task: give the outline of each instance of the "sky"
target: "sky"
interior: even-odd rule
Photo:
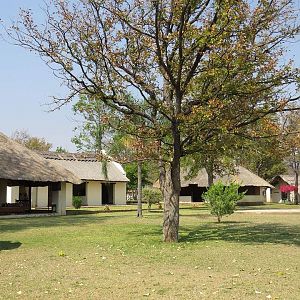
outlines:
[[[53,144],[53,150],[60,146],[70,151],[76,151],[75,146],[71,143],[71,139],[74,134],[73,129],[77,124],[78,119],[72,113],[72,105],[66,105],[62,109],[52,112],[46,112],[49,108],[46,104],[51,102],[51,96],[62,96],[66,94],[66,90],[54,76],[52,72],[38,56],[20,47],[8,43],[0,39],[0,131],[9,136],[16,130],[27,130],[32,136],[43,137],[49,142]],[[39,17],[43,6],[44,0],[2,0],[0,3],[0,19],[7,25],[17,18],[18,14],[20,8],[30,8]],[[294,43],[289,45],[290,51],[289,56],[294,58],[297,66],[300,66],[300,38]],[[299,0],[295,0],[297,7],[300,7]],[[3,30],[0,26],[0,32]]]
[[[29,52],[22,48],[8,43],[0,38],[0,131],[9,136],[16,130],[26,130],[33,136],[43,137],[49,142],[53,144],[53,149],[59,146],[61,146],[71,151],[77,150],[71,142],[71,138],[74,134],[73,129],[76,125],[76,119],[73,114],[71,109],[71,105],[64,106],[60,111],[48,112],[49,108],[46,104],[51,102],[51,96],[60,96],[65,95],[66,90],[54,76],[52,72],[38,56]],[[0,1],[0,18],[6,24],[10,24],[10,21],[17,18],[20,7],[26,8],[30,8],[38,13],[43,5],[43,0],[11,0],[9,1]]]

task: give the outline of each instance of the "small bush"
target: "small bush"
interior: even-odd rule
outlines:
[[[82,205],[82,201],[81,197],[77,196],[73,196],[72,203],[72,204],[75,209],[80,209]]]
[[[110,209],[109,205],[105,205],[104,210],[105,211],[110,211]]]
[[[217,216],[219,223],[221,220],[222,216],[231,214],[234,212],[237,201],[241,200],[244,196],[245,193],[239,193],[238,190],[240,186],[235,183],[231,183],[226,186],[220,182],[215,183],[217,184],[212,185],[209,189],[203,196],[204,200],[208,203],[210,210],[211,214]]]
[[[162,194],[160,190],[155,188],[144,188],[142,192],[143,197],[143,201],[144,201],[148,204],[148,208],[150,211],[152,204],[157,204],[159,205],[162,200],[163,199]]]

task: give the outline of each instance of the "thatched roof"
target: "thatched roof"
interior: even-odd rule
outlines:
[[[63,153],[47,152],[41,153],[43,157],[50,161],[54,161],[62,167],[67,169],[73,173],[78,177],[83,180],[107,181],[116,182],[128,182],[129,180],[126,176],[125,172],[120,164],[113,161],[107,161],[107,179],[103,172],[103,166],[101,162],[97,158],[95,154],[91,153]]]
[[[283,174],[279,175],[272,179],[271,183],[275,184],[277,183],[279,178],[280,178],[289,185],[290,185],[294,186],[295,184],[295,175],[287,174]],[[298,189],[299,191],[300,189],[300,184],[299,182]]]
[[[253,186],[266,187],[275,188],[271,184],[266,181],[245,168],[241,166],[238,166],[235,171],[235,175],[217,176],[214,180],[214,182],[220,181],[225,184],[227,184],[230,182],[235,182],[242,186]],[[181,187],[186,187],[192,184],[196,184],[200,187],[208,187],[208,176],[206,171],[203,167],[194,178],[188,179],[186,178],[187,172],[181,171]],[[156,182],[154,185],[155,187],[159,187],[159,184]]]
[[[41,155],[10,139],[0,132],[0,179],[4,179],[14,181],[48,182],[63,182],[80,183],[81,181],[78,177],[69,171],[57,164],[45,159]]]

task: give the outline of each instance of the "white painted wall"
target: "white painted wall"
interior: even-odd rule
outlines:
[[[67,207],[71,207],[72,206],[73,190],[73,184],[70,183],[66,183],[66,205]]]
[[[271,188],[267,188],[266,191],[266,202],[268,203],[272,202],[272,189]]]
[[[67,190],[67,183],[63,182],[61,184],[61,190],[59,191],[53,191],[52,194],[52,203],[56,205],[56,213],[60,215],[66,215],[66,206]]]
[[[86,189],[87,205],[92,206],[98,206],[102,205],[102,185],[100,181],[89,181],[88,183],[87,181]]]
[[[126,205],[126,182],[117,182],[114,186],[114,204],[117,205]]]
[[[39,208],[43,208],[48,207],[48,188],[47,186],[45,187],[32,187],[32,207]]]
[[[18,186],[14,186],[12,187],[7,187],[7,203],[15,203],[19,198],[19,188]]]
[[[180,202],[192,202],[192,196],[180,196],[179,199]]]
[[[264,187],[260,187],[260,195],[245,195],[243,199],[237,202],[266,202],[266,195],[264,194],[265,190],[265,188]]]

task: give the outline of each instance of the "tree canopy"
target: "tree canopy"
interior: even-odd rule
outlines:
[[[285,52],[284,42],[298,35],[297,13],[292,0],[259,1],[213,0],[192,1],[188,0],[127,0],[113,1],[109,0],[69,1],[54,0],[45,5],[46,19],[44,25],[37,25],[30,11],[22,10],[20,19],[7,31],[17,44],[39,54],[69,89],[71,94],[62,99],[54,98],[54,105],[60,106],[83,93],[99,99],[116,113],[107,117],[115,117],[114,122],[125,132],[151,144],[155,158],[160,161],[160,182],[164,197],[164,219],[163,232],[165,241],[177,241],[179,222],[180,165],[181,157],[197,153],[203,153],[218,140],[224,141],[231,136],[250,137],[257,134],[253,129],[258,121],[274,113],[298,108],[289,106],[300,98],[295,89],[299,83],[298,70],[294,68],[292,63],[282,59]]]
[[[23,145],[32,150],[43,151],[49,151],[52,146],[52,144],[48,142],[43,138],[31,136],[26,130],[16,130],[12,135],[12,139],[13,139]]]

